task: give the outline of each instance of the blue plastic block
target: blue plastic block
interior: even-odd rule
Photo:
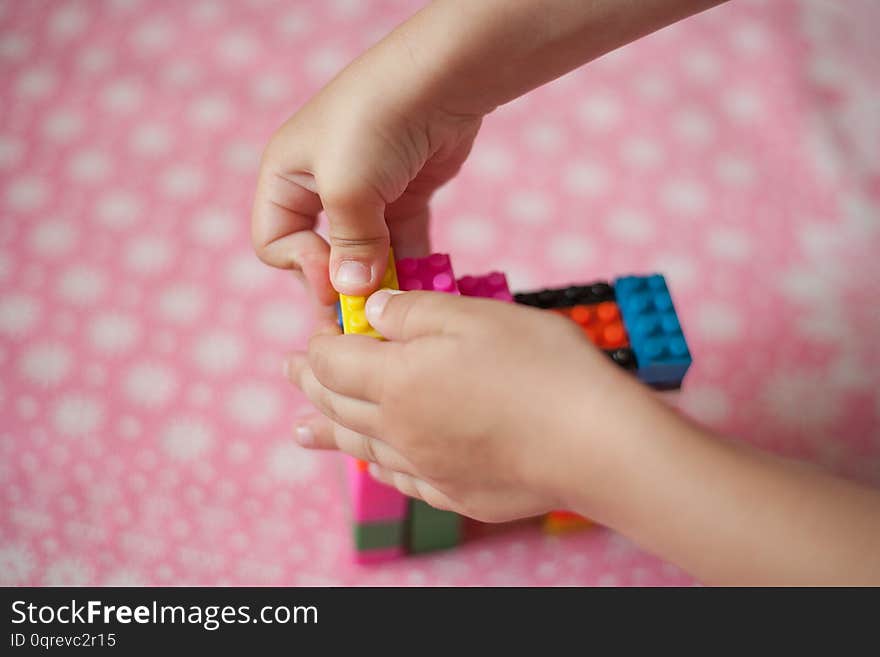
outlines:
[[[340,301],[337,301],[335,308],[336,308],[337,321],[340,329],[344,332],[344,325],[342,316],[341,305]]]
[[[659,388],[678,388],[692,361],[665,279],[662,275],[655,274],[648,276],[626,276],[615,280],[616,297],[638,366],[636,371],[638,378],[648,385]]]

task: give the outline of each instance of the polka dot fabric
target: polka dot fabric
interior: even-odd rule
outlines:
[[[0,4],[0,335],[0,584],[567,585],[692,584],[691,578],[606,529],[551,538],[528,526],[497,533],[453,551],[367,568],[352,565],[339,457],[297,449],[288,430],[305,400],[281,378],[281,354],[307,339],[311,312],[292,275],[261,266],[248,245],[248,220],[259,154],[273,129],[336,71],[418,7],[404,0],[190,2],[6,0]],[[653,270],[667,273],[695,359],[679,404],[702,422],[777,452],[810,459],[855,478],[880,484],[880,288],[880,86],[877,75],[879,7],[870,0],[844,3],[740,0],[648,37],[497,111],[488,118],[466,169],[435,198],[434,247],[453,254],[457,275],[506,270],[513,290]]]

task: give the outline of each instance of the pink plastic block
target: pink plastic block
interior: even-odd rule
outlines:
[[[351,497],[352,516],[355,522],[364,523],[404,519],[407,512],[408,498],[394,488],[376,481],[366,470],[362,468],[354,458],[346,457],[346,467]]]
[[[465,296],[491,298],[509,302],[513,301],[505,275],[500,272],[493,272],[482,276],[466,276],[458,280],[457,283],[461,294]]]
[[[397,261],[397,267],[398,281],[400,290],[418,290],[437,291],[458,294],[459,292],[448,255],[438,253],[422,258],[406,258]]]
[[[371,564],[394,560],[403,557],[405,553],[402,547],[391,547],[365,551],[355,551],[354,556],[354,561],[359,564]]]

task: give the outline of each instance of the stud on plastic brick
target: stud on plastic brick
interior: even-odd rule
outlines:
[[[616,279],[615,284],[618,303],[637,363],[637,375],[643,382],[658,388],[674,388],[679,386],[691,363],[691,356],[685,339],[665,280],[663,276],[657,274],[648,276],[627,276]]]
[[[397,272],[398,282],[401,290],[423,290],[445,292],[458,294],[458,289],[451,265],[450,258],[447,254],[436,253],[423,258],[407,258],[397,261]]]
[[[607,281],[597,281],[587,285],[570,286],[565,288],[548,289],[532,292],[518,293],[514,295],[514,300],[518,303],[546,309],[569,307],[579,305],[591,305],[615,300],[615,290]]]
[[[466,276],[458,279],[458,289],[463,296],[490,298],[508,302],[513,301],[513,297],[510,292],[506,277],[502,272],[492,272],[482,276]]]
[[[339,299],[344,334],[360,334],[382,339],[381,335],[370,325],[366,317],[364,309],[367,298],[362,296],[352,296],[340,294]],[[379,288],[399,289],[393,253],[389,249],[389,258],[385,273]]]
[[[568,317],[577,323],[593,343],[604,350],[612,350],[628,346],[629,342],[617,304],[611,300],[597,304],[591,305],[579,305],[569,308],[553,309]]]

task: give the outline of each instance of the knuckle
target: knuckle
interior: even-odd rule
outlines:
[[[339,422],[341,418],[337,397],[325,388],[322,387],[319,394],[321,407],[324,414],[330,419],[335,422]]]
[[[328,387],[332,387],[333,372],[332,361],[328,354],[316,344],[317,336],[310,339],[308,354],[308,359],[309,365],[316,379],[322,384]]]
[[[367,461],[374,463],[378,463],[378,458],[376,452],[374,440],[367,436],[363,436],[362,439],[364,456]]]
[[[383,234],[362,236],[343,236],[332,231],[328,236],[330,244],[334,247],[345,248],[371,247],[384,246],[390,244],[390,239],[387,233]]]

